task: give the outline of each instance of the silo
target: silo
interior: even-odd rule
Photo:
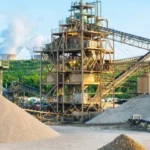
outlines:
[[[150,94],[150,74],[147,74],[137,77],[137,93],[140,94]]]

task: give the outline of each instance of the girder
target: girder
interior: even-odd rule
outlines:
[[[138,61],[132,66],[128,68],[127,69],[127,70],[121,73],[116,77],[114,82],[108,85],[107,86],[105,90],[103,92],[103,97],[107,97],[113,88],[117,88],[119,86],[123,83],[137,71],[135,70],[137,70],[142,67],[141,63],[145,61],[146,59],[150,57],[150,52],[148,52],[148,53],[138,59]]]
[[[118,42],[132,46],[143,49],[150,51],[150,39],[138,36],[131,34],[116,30],[108,28],[95,25],[89,25],[87,26],[95,30],[103,32],[108,33],[108,37],[107,38],[111,40],[113,40],[117,42]]]

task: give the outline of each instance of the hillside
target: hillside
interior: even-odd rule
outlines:
[[[9,69],[4,71],[3,74],[3,85],[5,88],[9,88],[11,85],[13,81],[17,81],[18,82],[27,84],[31,86],[39,88],[37,87],[39,87],[40,69],[40,61],[38,60],[19,60],[17,61],[10,61],[10,67]]]
[[[4,71],[3,76],[3,85],[5,88],[9,88],[11,85],[13,81],[15,81],[26,84],[32,87],[39,88],[40,84],[40,61],[38,60],[20,60],[16,61],[10,61],[10,67],[9,69]],[[117,94],[116,97],[121,98],[129,98],[135,95],[136,91],[136,76],[132,76],[130,79],[125,82],[122,86],[117,88],[116,91],[117,93],[121,93],[119,94]],[[95,86],[92,86],[88,88],[88,92],[93,93],[95,92],[96,88]],[[44,70],[43,77],[46,75],[47,70]],[[46,87],[43,89],[46,90]],[[117,76],[117,73],[116,74]],[[130,94],[131,93],[133,94]]]

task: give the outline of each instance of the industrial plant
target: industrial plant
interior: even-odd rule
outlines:
[[[43,148],[51,148],[56,150],[63,145],[63,149],[79,150],[86,149],[83,145],[90,145],[86,150],[98,148],[97,143],[102,143],[99,150],[130,150],[147,150],[137,142],[127,136],[130,136],[143,144],[146,148],[150,148],[149,144],[147,144],[150,139],[149,133],[150,129],[150,39],[117,30],[111,28],[108,19],[102,16],[102,2],[98,0],[91,2],[80,0],[71,3],[69,14],[64,20],[60,21],[57,29],[51,29],[51,41],[43,45],[43,36],[34,37],[30,39],[30,44],[23,46],[31,52],[31,61],[27,60],[28,65],[24,65],[27,70],[27,78],[23,73],[19,71],[19,65],[23,64],[23,59],[18,66],[16,62],[14,66],[9,65],[16,59],[16,54],[1,54],[0,57],[0,137],[0,143],[16,143],[11,146],[25,149],[37,147],[39,144]],[[115,42],[121,45],[124,44],[134,48],[138,48],[147,51],[143,56],[132,57],[123,59],[116,59]],[[21,78],[15,78],[11,77],[12,81],[9,85],[9,88],[2,83],[3,77],[3,71],[8,73],[10,67],[20,73]],[[30,75],[31,66],[32,68],[32,79],[29,81]],[[29,142],[20,144],[14,142]],[[52,129],[47,126],[53,125]],[[115,139],[114,141],[110,143],[111,139]],[[35,146],[36,141],[40,142]],[[24,82],[25,77],[28,82]],[[129,87],[134,85],[134,89]],[[38,70],[38,74],[34,73]],[[123,95],[128,92],[128,95]],[[50,138],[57,138],[52,140]]]
[[[51,43],[47,44],[44,49],[40,51],[41,57],[41,89],[40,95],[41,99],[48,98],[54,113],[63,117],[76,114],[83,118],[90,112],[99,112],[103,111],[103,100],[108,97],[112,97],[113,101],[112,107],[115,107],[115,97],[116,93],[115,90],[136,73],[140,70],[144,76],[148,72],[149,64],[148,59],[150,55],[149,52],[144,56],[119,60],[115,60],[114,54],[115,52],[114,43],[117,42],[140,48],[149,51],[150,47],[150,40],[142,37],[115,30],[109,28],[109,21],[101,16],[101,2],[99,1],[87,3],[79,2],[72,3],[70,10],[70,16],[64,21],[59,21],[59,28],[51,30]],[[138,87],[137,94],[150,93],[145,88],[148,86],[142,87],[143,79],[147,84],[147,79],[138,76]],[[52,85],[47,93],[42,92],[43,87],[48,85]],[[91,86],[95,86],[95,93],[89,93],[88,90]],[[47,72],[46,78],[42,78],[42,72]]]

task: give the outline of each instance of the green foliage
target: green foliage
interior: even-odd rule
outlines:
[[[8,70],[4,71],[3,76],[3,86],[5,87],[7,82],[7,86],[9,87],[12,83],[14,81],[27,84],[27,85],[39,88],[40,84],[39,86],[40,80],[39,82],[40,78],[40,61],[38,60],[29,60],[25,61],[21,60],[22,61],[10,61],[10,68]]]
[[[19,61],[10,61],[10,67],[9,69],[4,71],[3,76],[3,86],[9,88],[11,85],[13,81],[15,81],[29,85],[29,86],[39,88],[40,86],[40,61],[38,60],[21,60]],[[125,82],[122,86],[116,89],[116,93],[122,93],[120,94],[116,94],[116,97],[121,98],[130,98],[132,95],[129,93],[136,93],[136,87],[137,85],[136,80],[136,76],[133,76]],[[92,96],[94,96],[95,91],[96,93],[97,86],[92,85],[94,86],[90,86],[85,90]],[[53,87],[50,85],[46,85],[44,86],[43,87],[43,92],[46,92]],[[44,78],[48,71],[47,69],[43,69],[42,76],[42,78]],[[51,67],[51,64],[46,64],[50,67]],[[118,74],[117,72],[116,75]],[[46,63],[45,61],[44,63]]]

